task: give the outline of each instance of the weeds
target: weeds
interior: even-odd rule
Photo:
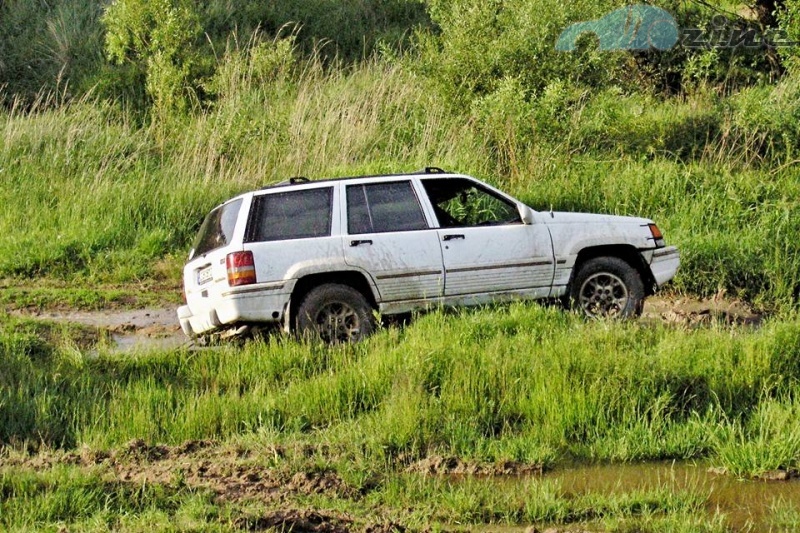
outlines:
[[[16,277],[42,276],[119,283],[137,282],[157,276],[163,257],[184,255],[203,216],[216,204],[240,192],[300,174],[315,177],[411,170],[435,163],[452,170],[473,173],[511,191],[537,209],[580,210],[652,217],[665,228],[668,241],[681,247],[683,264],[675,288],[708,296],[723,290],[772,309],[795,308],[798,294],[797,204],[792,151],[796,135],[780,117],[793,116],[791,77],[774,90],[774,104],[784,108],[780,113],[753,114],[754,99],[763,100],[762,93],[741,94],[732,110],[702,93],[683,102],[606,92],[554,106],[553,98],[515,104],[514,121],[505,121],[497,110],[510,110],[506,97],[457,114],[437,97],[433,85],[401,66],[370,61],[348,70],[327,71],[318,61],[292,59],[288,42],[277,40],[226,54],[214,84],[220,95],[212,108],[177,122],[142,126],[115,105],[86,99],[48,111],[48,101],[31,108],[17,107],[0,116],[0,168],[6,185],[0,194],[8,208],[0,217],[0,242],[7,253],[0,258],[0,275]]]
[[[0,302],[16,307],[138,305],[155,300],[128,291],[64,287],[109,283],[141,288],[154,281],[176,287],[183,257],[204,214],[230,196],[299,174],[315,178],[412,170],[433,164],[487,179],[541,210],[579,210],[651,217],[682,250],[682,267],[673,288],[706,296],[724,293],[745,298],[778,314],[755,332],[719,325],[694,331],[657,326],[587,322],[567,313],[524,304],[422,317],[406,329],[388,328],[359,346],[326,349],[278,338],[213,351],[110,354],[101,346],[89,357],[85,333],[6,318],[0,322],[0,443],[6,450],[119,446],[135,438],[168,445],[194,439],[314,442],[344,450],[336,468],[364,490],[364,502],[331,502],[318,495],[294,503],[345,507],[363,518],[377,507],[410,525],[593,521],[615,531],[723,531],[723,519],[703,513],[704,499],[694,493],[566,494],[555,484],[533,480],[521,492],[472,481],[460,483],[400,473],[408,464],[436,453],[484,462],[516,461],[550,467],[564,461],[633,461],[653,459],[710,459],[740,477],[800,468],[797,420],[799,262],[798,76],[790,71],[773,85],[735,85],[758,77],[756,70],[736,74],[704,57],[633,58],[624,54],[600,57],[590,46],[571,57],[553,55],[549,41],[569,19],[605,12],[582,1],[557,17],[542,17],[534,4],[517,5],[524,18],[488,5],[464,14],[456,4],[394,0],[372,10],[363,1],[259,7],[247,2],[210,2],[197,7],[206,40],[189,36],[198,55],[173,61],[173,68],[192,63],[193,106],[180,112],[150,114],[142,65],[111,66],[102,59],[101,6],[68,2],[0,4],[0,102],[0,202],[0,274],[10,286],[32,279],[47,286],[5,287]],[[145,529],[233,529],[253,510],[218,506],[207,493],[163,485],[119,483],[67,467],[36,473],[2,467],[0,476],[0,524],[5,528]],[[777,505],[774,526],[790,530],[798,514]],[[670,75],[682,68],[683,90],[669,97]],[[166,80],[163,86],[179,94],[186,80]],[[724,90],[711,86],[725,75]],[[364,32],[340,32],[348,24]]]
[[[488,461],[512,460],[549,465],[563,457],[620,461],[718,456],[729,469],[737,454],[756,457],[760,448],[778,454],[766,468],[795,468],[796,451],[786,431],[792,416],[797,369],[784,363],[787,353],[797,350],[794,322],[768,324],[754,334],[723,329],[684,331],[660,327],[588,323],[557,310],[517,304],[510,307],[469,313],[464,316],[430,314],[404,330],[390,329],[357,346],[328,349],[280,338],[212,351],[139,354],[132,356],[103,355],[89,359],[72,349],[56,349],[35,332],[4,332],[0,440],[69,447],[84,443],[100,448],[118,445],[134,438],[176,444],[189,439],[226,439],[243,432],[272,431],[288,435],[318,434],[329,440],[359,446],[371,461],[406,461],[436,453]],[[742,465],[741,471],[756,472],[755,463]]]

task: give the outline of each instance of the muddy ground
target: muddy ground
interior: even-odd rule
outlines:
[[[243,514],[235,523],[236,528],[247,531],[291,531],[295,533],[343,533],[354,532],[375,533],[404,532],[412,530],[388,518],[384,509],[374,508],[369,518],[353,516],[344,511],[308,509],[301,502],[307,497],[322,496],[335,500],[361,501],[382,482],[379,478],[367,479],[359,486],[348,484],[333,470],[318,466],[313,459],[338,453],[323,445],[268,446],[250,449],[201,440],[188,441],[178,446],[151,445],[142,440],[133,440],[122,448],[106,451],[84,448],[77,451],[44,451],[32,456],[17,452],[0,453],[0,472],[6,468],[42,471],[65,465],[100,472],[105,481],[141,487],[145,484],[172,487],[184,486],[196,490],[211,491],[217,504],[243,504],[268,510],[256,515]],[[426,475],[444,475],[475,474],[487,476],[507,476],[542,475],[542,466],[517,463],[488,464],[467,462],[458,459],[435,456],[408,465],[405,472]],[[464,531],[463,527],[454,527],[453,531]],[[534,529],[517,528],[520,532]]]
[[[85,311],[62,308],[50,310],[28,309],[9,309],[12,315],[61,323],[72,323],[95,329],[111,340],[113,352],[130,352],[140,349],[172,349],[182,347],[197,347],[182,332],[176,317],[176,307],[162,307],[135,310],[113,309],[98,311]],[[743,301],[719,296],[705,299],[677,296],[661,296],[647,299],[641,320],[653,323],[665,323],[678,326],[697,327],[714,323],[758,327],[765,317]]]
[[[377,516],[371,522],[340,511],[320,511],[303,507],[303,498],[319,496],[337,500],[362,501],[380,480],[367,480],[357,486],[345,482],[335,471],[311,466],[312,460],[298,462],[297,457],[309,457],[326,452],[318,447],[292,448],[277,446],[253,450],[207,441],[191,441],[178,446],[159,446],[136,440],[119,449],[107,451],[84,449],[71,452],[45,452],[32,456],[0,451],[0,467],[15,467],[40,471],[62,464],[98,470],[111,481],[139,486],[145,483],[169,486],[185,485],[198,490],[210,491],[220,503],[243,504],[254,501],[269,511],[237,519],[236,527],[247,531],[280,530],[300,532],[334,532],[360,531],[375,533],[408,530],[405,526]],[[135,310],[113,308],[101,311],[80,311],[62,307],[51,309],[5,309],[13,315],[58,323],[78,324],[97,332],[100,342],[111,342],[119,352],[193,346],[178,326],[175,306],[166,306]],[[622,485],[619,476],[628,474],[615,471],[589,473],[583,470],[573,481],[569,472],[544,472],[540,465],[509,462],[486,464],[464,461],[455,457],[431,456],[420,460],[405,460],[399,456],[395,469],[397,474],[495,479],[523,479],[527,477],[556,477],[575,490],[609,490]],[[709,300],[667,295],[647,300],[642,321],[692,328],[715,324],[757,327],[765,317],[743,302],[718,296]],[[708,472],[703,468],[691,474],[693,482],[722,493],[714,479],[731,480],[724,472]],[[583,474],[598,480],[608,475],[615,485],[582,487]],[[740,501],[742,486],[734,486],[729,492],[736,497],[732,508],[744,508]],[[797,492],[797,480],[785,483],[788,499]],[[576,528],[537,530],[531,526],[513,531],[584,531]],[[775,480],[786,480],[797,476],[792,472],[779,472]],[[638,484],[643,478],[641,464],[632,477]],[[754,519],[749,510],[742,514],[742,523]],[[661,470],[654,470],[656,479],[668,478]],[[748,500],[761,502],[759,495],[745,495]]]
[[[357,504],[368,502],[370,493],[380,488],[389,475],[411,475],[444,477],[456,483],[461,480],[474,479],[500,487],[510,485],[519,490],[526,490],[525,482],[532,477],[557,483],[566,494],[609,494],[665,488],[674,491],[690,490],[709,495],[707,507],[725,513],[730,530],[761,530],[760,525],[766,526],[772,501],[800,505],[800,486],[796,479],[742,481],[701,464],[668,462],[612,465],[574,465],[546,472],[540,465],[514,462],[483,463],[435,455],[412,461],[400,457],[386,473],[361,480],[358,484],[348,483],[333,469],[322,465],[343,451],[329,446],[304,444],[243,446],[206,440],[187,441],[177,446],[151,445],[142,440],[133,440],[123,447],[107,450],[42,451],[34,456],[7,450],[0,452],[0,471],[10,468],[40,472],[64,465],[98,472],[106,482],[141,487],[146,484],[171,488],[184,487],[211,493],[214,503],[258,511],[244,511],[235,519],[234,528],[245,531],[292,531],[296,533],[344,533],[349,532],[382,533],[430,530],[409,527],[397,521],[404,511],[392,511],[380,505],[368,504],[356,515],[334,508],[316,509],[307,502],[314,497]],[[464,527],[455,524],[436,531],[502,531],[506,533],[589,533],[585,525],[577,524],[555,528],[541,525]]]
[[[285,466],[276,466],[275,462],[284,459],[287,451],[279,447],[262,450],[256,455],[246,450],[222,446],[212,441],[188,441],[177,447],[150,445],[141,440],[133,440],[123,448],[109,451],[97,451],[86,448],[73,452],[52,451],[32,456],[18,455],[0,456],[0,467],[40,471],[64,465],[101,472],[105,481],[142,486],[146,484],[168,487],[187,486],[195,490],[204,490],[212,492],[217,503],[261,503],[264,509],[274,509],[258,515],[244,515],[236,520],[236,528],[247,531],[275,530],[279,531],[341,533],[352,531],[406,531],[400,526],[382,522],[358,524],[347,513],[310,510],[297,506],[295,501],[298,496],[324,495],[339,499],[354,499],[362,496],[357,490],[345,484],[336,473],[327,470],[293,472]]]

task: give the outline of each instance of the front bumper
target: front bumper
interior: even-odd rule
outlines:
[[[672,279],[675,275],[680,264],[680,254],[678,249],[674,246],[659,249],[654,251],[651,259],[650,266],[654,279],[659,287]]]

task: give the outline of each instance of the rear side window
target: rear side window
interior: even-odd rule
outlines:
[[[242,203],[242,199],[238,199],[217,208],[207,215],[201,227],[197,236],[193,247],[195,256],[203,255],[218,248],[227,246],[231,241]]]
[[[254,197],[246,235],[246,242],[260,242],[323,237],[331,235],[332,205],[332,187],[268,194]]]
[[[418,200],[409,181],[402,182],[353,185],[347,187],[348,222],[348,233],[352,235],[357,234],[409,231],[429,229]]]

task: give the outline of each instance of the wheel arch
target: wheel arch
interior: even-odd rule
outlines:
[[[364,273],[354,270],[344,270],[318,273],[306,275],[297,280],[290,298],[289,315],[289,329],[294,329],[297,316],[297,311],[305,295],[314,288],[326,284],[337,284],[349,286],[362,293],[374,310],[378,308],[376,294],[371,283]]]
[[[588,261],[600,257],[616,257],[626,262],[639,273],[645,288],[645,295],[648,296],[655,294],[656,283],[651,270],[640,253],[634,246],[617,244],[618,245],[609,245],[593,246],[582,249],[578,254],[567,285],[567,294],[570,293],[572,285],[577,273],[583,264]]]

